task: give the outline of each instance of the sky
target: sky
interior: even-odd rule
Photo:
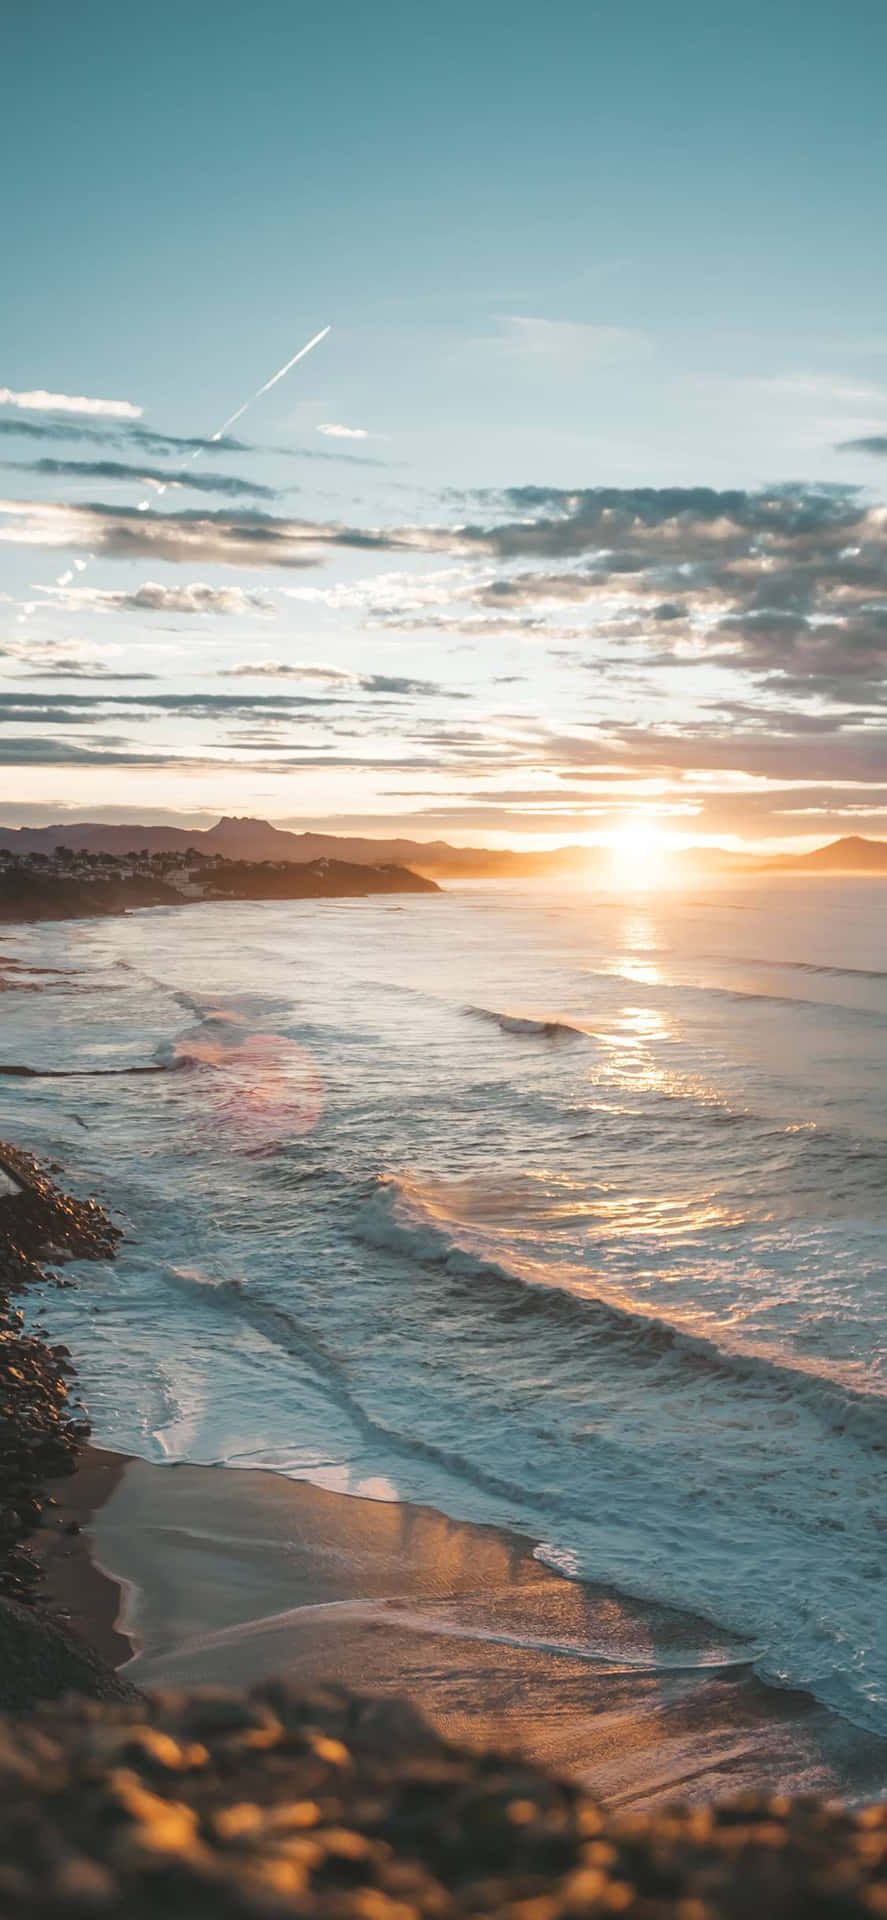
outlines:
[[[887,12],[880,0],[755,0],[730,11],[699,3],[491,0],[433,10],[390,0],[313,10],[289,0],[175,0],[129,9],[107,0],[32,0],[3,21],[8,86],[0,142],[5,182],[0,331],[0,821],[14,825],[78,818],[209,823],[221,813],[256,814],[288,824],[528,846],[646,833],[671,841],[803,848],[851,831],[887,838],[887,264],[882,238],[887,170]],[[324,337],[264,394],[273,375],[325,328]]]

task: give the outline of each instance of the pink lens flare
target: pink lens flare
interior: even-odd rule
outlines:
[[[180,1058],[209,1066],[215,1071],[208,1098],[213,1124],[220,1124],[235,1135],[241,1152],[261,1152],[290,1138],[305,1134],[315,1126],[323,1110],[323,1090],[317,1063],[309,1052],[293,1040],[274,1033],[239,1033],[235,1027],[222,1032],[201,1032],[181,1039],[176,1050]]]

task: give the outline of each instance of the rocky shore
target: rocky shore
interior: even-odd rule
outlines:
[[[121,1697],[129,1691],[87,1644],[70,1635],[61,1621],[50,1617],[41,1593],[40,1564],[31,1544],[51,1505],[50,1484],[74,1470],[89,1428],[81,1409],[71,1397],[72,1366],[68,1350],[26,1330],[13,1298],[36,1286],[67,1284],[50,1262],[74,1258],[108,1258],[121,1235],[95,1200],[80,1201],[63,1194],[34,1160],[6,1143],[0,1143],[0,1703],[19,1706],[75,1688],[109,1697]]]
[[[46,1604],[35,1538],[69,1562],[62,1534],[72,1523],[48,1489],[79,1462],[86,1508],[127,1484],[118,1456],[84,1453],[88,1424],[71,1396],[73,1371],[67,1349],[26,1331],[13,1297],[34,1286],[65,1285],[53,1262],[112,1256],[120,1233],[95,1201],[68,1198],[30,1156],[0,1142],[0,1707],[0,1912],[11,1920],[110,1917],[210,1920],[292,1915],[301,1920],[478,1920],[562,1920],[618,1914],[639,1920],[857,1920],[887,1915],[887,1803],[853,1811],[810,1793],[797,1800],[763,1790],[695,1807],[659,1804],[644,1812],[602,1806],[581,1782],[521,1756],[448,1739],[391,1690],[369,1698],[345,1684],[268,1680],[241,1691],[162,1687],[145,1697],[116,1674],[110,1660],[126,1657],[125,1642],[103,1659],[85,1617],[81,1639]],[[301,1489],[315,1503],[329,1534],[328,1495]],[[288,1485],[268,1476],[281,1500]],[[429,1514],[424,1525],[452,1525]]]
[[[515,1758],[448,1745],[404,1703],[372,1701],[330,1686],[305,1695],[274,1682],[248,1695],[175,1693],[117,1708],[78,1701],[22,1719],[0,1719],[0,1901],[7,1916],[126,1915],[128,1920],[293,1915],[303,1920],[441,1920],[497,1914],[513,1920],[553,1920],[618,1914],[639,1920],[860,1920],[887,1913],[887,1807],[852,1813],[822,1803],[753,1795],[709,1809],[672,1809],[647,1815],[606,1813],[578,1787]]]

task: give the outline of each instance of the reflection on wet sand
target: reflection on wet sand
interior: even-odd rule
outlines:
[[[514,1534],[451,1520],[428,1508],[342,1496],[261,1471],[190,1467],[159,1468],[134,1460],[93,1526],[96,1556],[127,1588],[125,1620],[141,1647],[126,1671],[140,1684],[244,1683],[281,1671],[307,1686],[324,1677],[380,1693],[407,1693],[448,1736],[458,1740],[519,1746],[533,1757],[580,1775],[611,1804],[648,1804],[680,1796],[699,1800],[752,1783],[847,1791],[874,1793],[887,1777],[887,1744],[861,1735],[802,1694],[775,1692],[754,1679],[749,1663],[754,1649],[699,1620],[563,1577],[535,1556],[530,1542]]]

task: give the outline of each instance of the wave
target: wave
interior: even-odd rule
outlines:
[[[680,1609],[746,1643],[738,1657],[775,1685],[804,1686],[863,1725],[880,1724],[877,1698],[844,1683],[830,1640],[819,1632],[814,1568],[823,1572],[822,1603],[835,1621],[842,1616],[844,1554],[858,1563],[860,1579],[875,1583],[842,1629],[865,1645],[882,1571],[861,1514],[845,1544],[844,1521],[819,1501],[806,1502],[804,1473],[781,1486],[781,1448],[792,1457],[793,1414],[818,1421],[820,1437],[799,1433],[794,1454],[819,1460],[825,1477],[878,1484],[887,1442],[887,1404],[790,1367],[721,1349],[712,1342],[599,1300],[581,1299],[467,1254],[443,1229],[392,1217],[401,1194],[399,1183],[379,1183],[357,1215],[362,1236],[386,1248],[393,1220],[400,1257],[410,1252],[416,1314],[425,1316],[419,1269],[427,1265],[437,1306],[452,1287],[455,1319],[465,1326],[465,1305],[530,1322],[519,1347],[539,1353],[539,1366],[563,1365],[569,1352],[571,1396],[583,1380],[588,1413],[575,1437],[572,1463],[534,1410],[529,1452],[522,1443],[490,1453],[484,1433],[446,1400],[442,1405],[364,1372],[357,1355],[343,1357],[301,1315],[245,1282],[207,1277],[192,1269],[165,1269],[165,1279],[223,1314],[234,1314],[308,1369],[380,1469],[409,1497],[461,1518],[479,1518],[516,1529],[534,1541],[537,1557],[571,1578],[601,1582],[618,1593]],[[711,1513],[699,1513],[699,1483],[664,1457],[653,1426],[636,1436],[630,1414],[622,1430],[601,1428],[593,1409],[618,1376],[626,1404],[660,1401],[668,1422],[717,1408],[709,1438],[724,1445],[712,1457]],[[737,1425],[761,1436],[763,1455],[754,1476],[733,1478],[732,1437]],[[768,1541],[781,1553],[786,1500],[791,1518],[790,1558],[779,1562],[782,1601],[773,1600],[766,1577]],[[546,1345],[537,1316],[553,1320],[562,1336],[557,1347]],[[750,1571],[735,1542],[764,1540]]]
[[[655,1658],[634,1657],[608,1644],[602,1635],[597,1644],[576,1639],[544,1637],[502,1629],[487,1623],[476,1625],[452,1612],[452,1604],[436,1610],[433,1602],[417,1608],[395,1599],[344,1602],[360,1617],[402,1625],[417,1633],[573,1659],[617,1673],[654,1677],[666,1672],[675,1676],[743,1672],[753,1665],[757,1655],[754,1645],[730,1655],[706,1657],[657,1649]],[[534,1557],[545,1565],[544,1548],[536,1548]]]
[[[804,1011],[815,1017],[821,1017],[825,1004],[830,1016],[844,1020],[887,1021],[887,1012],[879,1008],[858,1006],[839,1001],[822,1001],[803,994],[775,993],[693,980],[674,979],[643,983],[643,991],[647,994],[693,997],[700,1000],[711,999],[739,1004],[780,1006]],[[585,978],[604,981],[623,979],[635,987],[639,983],[619,965],[608,967],[589,967],[585,969]],[[738,964],[759,965],[766,970],[774,963],[745,961]],[[862,977],[878,979],[881,975],[871,974]],[[832,971],[828,969],[816,969],[811,964],[810,971]],[[797,970],[793,962],[791,970]]]
[[[193,1056],[184,1055],[163,1061],[108,1068],[76,1068],[62,1069],[36,1068],[20,1063],[0,1063],[0,1076],[24,1078],[59,1079],[76,1079],[102,1077],[122,1077],[159,1074],[190,1069],[199,1063]]]
[[[862,979],[872,981],[887,981],[887,970],[857,967],[791,959],[741,956],[730,954],[730,964],[755,966],[765,970],[777,970],[794,971],[837,978]],[[702,957],[724,959],[722,955]]]
[[[436,1443],[414,1433],[405,1433],[370,1413],[350,1385],[348,1368],[295,1312],[280,1307],[240,1280],[230,1279],[215,1281],[193,1269],[169,1268],[167,1277],[178,1287],[194,1294],[211,1307],[232,1312],[281,1349],[308,1364],[323,1382],[335,1404],[348,1415],[365,1438],[408,1461],[419,1458],[484,1492],[517,1505],[526,1503],[527,1493],[523,1485],[485,1468],[456,1450]],[[534,1491],[533,1502],[544,1510],[556,1499],[556,1490],[540,1487]]]
[[[543,1037],[549,1039],[584,1039],[592,1037],[589,1029],[556,1018],[544,1019],[515,1015],[468,1004],[464,1010],[467,1015],[496,1024],[503,1032],[523,1037]]]
[[[887,970],[756,954],[727,953],[716,949],[694,953],[694,960],[730,966],[752,967],[765,971],[799,972],[838,978],[860,979],[872,981],[887,981]],[[681,956],[675,947],[643,947],[643,958],[652,962],[659,960],[673,961]],[[686,984],[679,981],[661,983],[677,985]],[[713,992],[726,990],[713,987]]]
[[[613,1356],[620,1347],[630,1359],[663,1362],[678,1373],[697,1377],[701,1371],[742,1390],[748,1389],[813,1415],[823,1426],[873,1450],[887,1453],[887,1398],[847,1384],[824,1373],[809,1371],[757,1350],[723,1345],[676,1323],[596,1295],[575,1292],[549,1270],[527,1264],[525,1271],[487,1258],[459,1244],[456,1225],[423,1201],[419,1188],[390,1176],[380,1176],[374,1193],[364,1205],[357,1223],[361,1238],[425,1266],[442,1267],[457,1285],[468,1285],[475,1299],[481,1291],[511,1319],[544,1321],[592,1339],[597,1354],[603,1341]]]

